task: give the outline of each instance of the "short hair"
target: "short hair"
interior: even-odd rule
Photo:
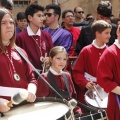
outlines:
[[[99,33],[102,33],[105,29],[110,28],[112,28],[112,26],[107,22],[103,20],[98,20],[94,22],[91,27],[92,29],[93,34],[96,36],[95,34],[98,30]]]
[[[16,20],[26,19],[25,13],[23,12],[18,12],[17,15],[16,19],[18,19]]]
[[[70,12],[71,13],[74,15],[74,12],[71,10],[64,10],[62,13],[62,18],[65,18],[66,13]]]
[[[15,30],[15,22],[13,17],[9,12],[8,10],[4,8],[0,8],[0,32],[1,34],[1,24],[3,17],[7,14],[9,14],[12,19],[14,22],[14,33],[11,39],[10,38],[10,43],[13,48],[15,41],[16,37]],[[3,43],[2,40],[2,35],[0,34],[0,45],[2,49],[2,51],[3,53],[6,48]]]
[[[55,14],[59,15],[58,21],[60,19],[61,13],[61,7],[60,9],[59,5],[54,4],[50,4],[46,6],[45,9],[46,10],[48,11],[49,9],[53,9]]]
[[[13,10],[14,6],[13,1],[11,0],[1,0],[1,6],[4,7],[9,10]]]
[[[32,4],[28,6],[25,11],[25,15],[28,23],[30,23],[30,21],[28,19],[28,15],[32,16],[33,17],[35,13],[39,12],[37,11],[42,11],[43,12],[44,11],[44,7],[40,6],[42,5],[34,4]]]
[[[110,2],[108,1],[101,1],[98,6],[97,9],[98,14],[99,14],[105,17],[110,17],[112,13],[112,6]]]

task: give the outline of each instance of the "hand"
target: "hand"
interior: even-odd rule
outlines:
[[[34,93],[28,92],[28,96],[26,100],[29,102],[34,102],[36,99],[36,95],[32,94]]]
[[[7,105],[9,101],[5,99],[0,98],[0,112],[6,112],[10,110],[10,106],[9,108]]]
[[[89,81],[86,85],[86,87],[89,91],[89,89],[93,89],[95,84],[96,83],[90,82]]]

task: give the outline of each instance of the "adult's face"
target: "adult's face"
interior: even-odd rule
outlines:
[[[75,13],[74,12],[75,17],[81,19],[85,17],[83,9],[81,7],[77,7]]]
[[[73,25],[73,24],[75,20],[73,13],[69,12],[68,11],[65,15],[65,19],[64,17],[63,20],[64,24],[69,25]]]
[[[55,14],[53,9],[50,9],[46,11],[45,14],[46,20],[46,24],[50,25],[53,24],[57,19],[58,21],[58,15]]]

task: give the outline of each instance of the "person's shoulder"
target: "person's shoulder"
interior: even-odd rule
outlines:
[[[44,30],[41,30],[41,34],[45,35],[50,36],[50,34]]]
[[[26,29],[17,34],[17,36],[21,36],[22,37],[26,35],[28,35],[28,34]]]
[[[72,36],[72,35],[68,30],[61,28],[59,28],[62,32],[63,37],[64,35],[68,35]]]

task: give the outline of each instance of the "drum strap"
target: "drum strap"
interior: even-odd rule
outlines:
[[[62,74],[63,78],[64,78],[65,84],[68,91],[63,91],[59,90],[59,89],[54,78],[53,74],[49,71],[48,70],[48,75],[47,73],[48,78],[50,81],[50,83],[58,93],[60,93],[63,98],[70,98],[70,91],[67,78],[65,74]],[[58,96],[55,92],[55,96],[58,97]]]

